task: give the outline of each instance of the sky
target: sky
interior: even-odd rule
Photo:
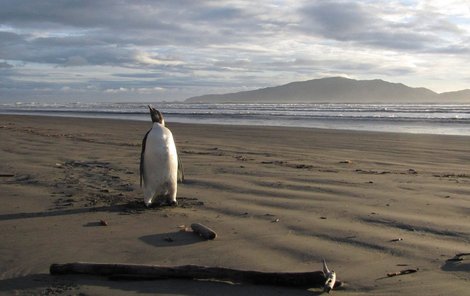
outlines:
[[[0,102],[69,102],[110,101],[121,102],[176,101],[203,94],[236,92],[325,77],[340,76],[355,79],[378,79],[405,84],[412,87],[425,87],[439,93],[470,88],[470,0],[393,1],[301,0],[218,1],[186,0],[179,1],[121,0],[0,0]]]

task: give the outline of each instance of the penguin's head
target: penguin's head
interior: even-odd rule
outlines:
[[[159,123],[164,126],[165,124],[165,122],[162,113],[154,108],[150,105],[148,105],[148,109],[149,108],[152,121],[152,122],[156,123],[155,122]]]

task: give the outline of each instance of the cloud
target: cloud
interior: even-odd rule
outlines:
[[[464,41],[469,35],[468,19],[464,25],[457,19],[442,13],[439,9],[427,7],[426,11],[419,4],[411,5],[401,5],[395,2],[363,2],[341,1],[319,1],[308,4],[301,8],[302,21],[300,27],[303,33],[338,41],[360,47],[371,47],[408,52],[452,52],[454,48],[461,48]]]
[[[32,0],[24,0],[20,6],[16,0],[3,0],[0,14],[0,18],[7,24],[14,26],[27,28],[54,29],[59,25],[63,27],[74,28],[124,28],[130,26],[134,28],[148,28],[169,27],[169,25],[162,23],[159,19],[154,17],[159,15],[159,10],[153,1],[119,1],[107,0],[95,1],[91,0],[77,1],[62,1],[46,0],[39,2]]]
[[[159,58],[156,56],[152,56],[151,54],[143,52],[137,52],[135,55],[135,59],[137,63],[151,65],[156,65],[161,66],[159,65],[168,66],[173,66],[180,65],[184,64],[184,62],[177,60],[166,58]]]
[[[303,31],[307,33],[311,32],[323,37],[344,42],[351,42],[360,45],[371,45],[390,49],[401,50],[421,50],[432,44],[436,41],[436,37],[424,30],[416,30],[416,26],[407,21],[401,22],[389,20],[383,16],[386,13],[378,7],[357,2],[331,1],[321,1],[307,6],[302,9],[303,19],[304,24],[302,26]]]
[[[13,68],[13,65],[11,65],[5,62],[0,62],[0,69],[9,69]]]
[[[470,77],[470,71],[462,66],[469,63],[470,25],[467,2],[452,0],[452,6],[440,0],[424,1],[350,1],[343,0],[301,1],[290,0],[253,2],[238,0],[216,1],[167,1],[137,0],[133,1],[95,0],[76,1],[28,0],[2,0],[0,12],[0,74],[3,79],[0,88],[0,100],[4,89],[31,90],[36,83],[37,89],[60,90],[63,85],[70,87],[67,93],[81,90],[80,97],[88,90],[89,97],[116,94],[133,98],[152,93],[162,99],[173,98],[181,99],[188,95],[241,90],[321,77],[326,74],[345,75],[358,79],[391,78],[412,81],[419,75],[431,72],[436,76],[446,78],[451,71],[435,61],[443,60],[455,66],[453,73],[460,72],[462,77]],[[463,85],[467,80],[452,78]],[[156,88],[166,89],[159,92]]]

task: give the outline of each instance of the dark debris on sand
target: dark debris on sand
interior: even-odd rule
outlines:
[[[155,206],[149,208],[145,206],[140,190],[136,190],[138,186],[134,172],[127,169],[114,165],[109,162],[96,160],[68,160],[62,163],[56,163],[55,166],[60,172],[59,177],[51,180],[39,180],[35,176],[28,174],[21,174],[5,173],[0,180],[3,184],[18,184],[24,186],[39,186],[51,188],[51,195],[54,199],[51,211],[64,210],[76,210],[81,208],[85,209],[87,208],[91,211],[100,211],[104,210],[126,214],[138,214],[150,210],[159,210],[169,208],[166,206],[161,207]],[[196,198],[186,197],[178,197],[177,199],[179,208],[191,208],[204,205],[204,203]]]
[[[55,189],[53,194],[59,196],[55,202],[56,209],[73,206],[93,207],[106,205],[109,206],[125,203],[136,198],[137,194],[134,187],[129,180],[124,179],[120,176],[126,177],[130,175],[128,170],[114,166],[109,162],[93,160],[87,161],[67,160],[62,164],[55,164],[59,169],[63,170],[62,176],[54,185]]]
[[[159,210],[167,207],[146,207],[138,191],[128,178],[134,178],[128,170],[114,166],[111,163],[102,161],[85,161],[69,160],[59,166],[63,171],[63,177],[56,184],[56,194],[59,194],[59,198],[55,201],[56,209],[75,206],[87,207],[91,209],[98,207],[107,206],[111,210],[120,212],[123,214],[138,214],[148,210]],[[195,198],[185,197],[178,197],[178,207],[187,208],[204,205],[204,203]]]
[[[121,214],[139,214],[149,210],[161,210],[173,207],[175,206],[154,206],[148,207],[144,205],[143,199],[139,198],[121,205],[120,204]],[[191,208],[205,205],[204,203],[196,198],[184,197],[177,197],[178,205],[175,207],[186,208]]]

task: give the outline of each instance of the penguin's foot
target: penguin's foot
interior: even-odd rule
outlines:
[[[159,201],[154,204],[156,207],[171,206],[177,206],[178,204],[179,203],[175,200],[161,200]]]
[[[166,203],[170,206],[177,206],[178,204],[178,203],[176,199],[174,200],[170,200]]]

